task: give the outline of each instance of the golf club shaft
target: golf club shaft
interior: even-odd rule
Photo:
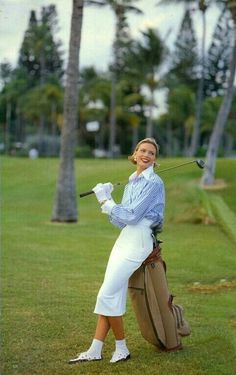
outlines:
[[[79,194],[80,198],[82,198],[89,195],[94,194],[94,191],[92,190],[90,191],[89,191],[82,193],[80,195]]]
[[[165,169],[158,171],[158,174],[163,172],[178,168],[184,166],[188,164],[194,163],[197,161],[195,160],[191,160],[193,161],[186,162],[175,166],[169,167]]]
[[[203,164],[202,166],[199,166],[199,164],[198,160],[194,160],[187,162],[174,166],[158,171],[158,174],[161,173],[174,169],[187,165],[193,163],[197,163],[197,165],[201,168],[203,168]],[[93,194],[95,193],[93,192],[95,191],[91,190],[80,194],[80,198]],[[113,187],[117,187],[116,186],[124,184],[125,183],[117,183],[113,185],[115,186]],[[204,162],[200,161],[201,162],[204,164]]]

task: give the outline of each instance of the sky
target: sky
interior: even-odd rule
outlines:
[[[57,39],[61,39],[64,53],[64,60],[67,61],[72,7],[72,0],[0,0],[0,63],[7,61],[11,63],[12,67],[16,67],[19,52],[28,23],[31,10],[35,10],[39,19],[42,6],[47,6],[55,3],[58,15],[58,23],[59,29],[57,35]],[[111,61],[112,44],[114,36],[114,16],[109,7],[97,8],[89,6],[84,8],[81,43],[80,58],[80,65],[81,67],[94,65],[99,71],[106,71],[108,66]],[[168,46],[172,46],[176,38],[184,12],[183,7],[179,5],[163,6],[156,6],[159,0],[138,0],[133,4],[143,11],[143,15],[128,15],[128,20],[130,27],[131,36],[134,38],[139,38],[141,34],[147,27],[152,27],[158,30],[160,35]],[[217,10],[206,13],[207,19],[207,40],[209,41],[217,19]],[[195,29],[199,40],[201,39],[202,28],[202,24],[199,12],[193,12]],[[160,104],[161,112],[164,112],[164,102],[163,95],[160,93],[159,101],[163,101]]]
[[[14,66],[16,65],[19,51],[24,35],[25,30],[27,29],[30,12],[33,8],[37,13],[40,18],[40,10],[42,6],[46,6],[51,4],[55,4],[58,12],[59,28],[57,37],[62,41],[64,53],[64,58],[67,59],[69,41],[71,10],[72,12],[72,0],[0,0],[0,62],[7,60]],[[94,65],[101,70],[106,70],[108,64],[111,60],[111,48],[114,35],[114,17],[112,12],[109,7],[95,8],[90,6],[84,8],[84,16],[82,30],[82,34],[80,58],[80,66]],[[167,39],[167,44],[172,45],[178,31],[183,14],[183,10],[182,6],[156,6],[157,0],[140,0],[135,3],[143,12],[143,15],[129,15],[128,20],[130,25],[131,35],[135,38],[140,37],[140,32],[149,27],[157,28],[162,38]],[[207,15],[208,34],[210,34],[215,23],[215,12]],[[201,20],[195,11],[195,26],[199,39],[201,36]]]

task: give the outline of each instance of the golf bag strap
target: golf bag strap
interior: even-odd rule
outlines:
[[[166,273],[167,269],[165,261],[162,258],[161,253],[161,249],[158,242],[158,244],[157,245],[145,260],[143,263],[144,266],[147,266],[149,264],[160,262],[162,263],[165,273]]]
[[[161,260],[161,249],[159,243],[157,243],[157,244],[153,249],[151,253],[149,255],[144,261],[143,264],[146,265],[150,264],[151,263],[156,262],[160,260]]]

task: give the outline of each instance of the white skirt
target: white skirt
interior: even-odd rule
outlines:
[[[126,310],[126,305],[128,285],[128,280],[137,268],[138,269],[143,262],[152,251],[153,247],[152,231],[150,228],[152,222],[146,219],[144,219],[136,225],[128,225],[124,228],[122,230],[114,245],[109,258],[105,274],[103,283],[99,291],[95,308],[94,313],[106,316],[122,316]]]

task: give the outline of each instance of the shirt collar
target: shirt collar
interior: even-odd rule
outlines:
[[[144,177],[147,181],[151,179],[150,178],[153,173],[153,166],[151,166],[149,167],[142,172],[138,177],[137,175],[137,171],[136,171],[132,174],[130,175],[129,180],[130,181],[132,181],[137,178]]]

